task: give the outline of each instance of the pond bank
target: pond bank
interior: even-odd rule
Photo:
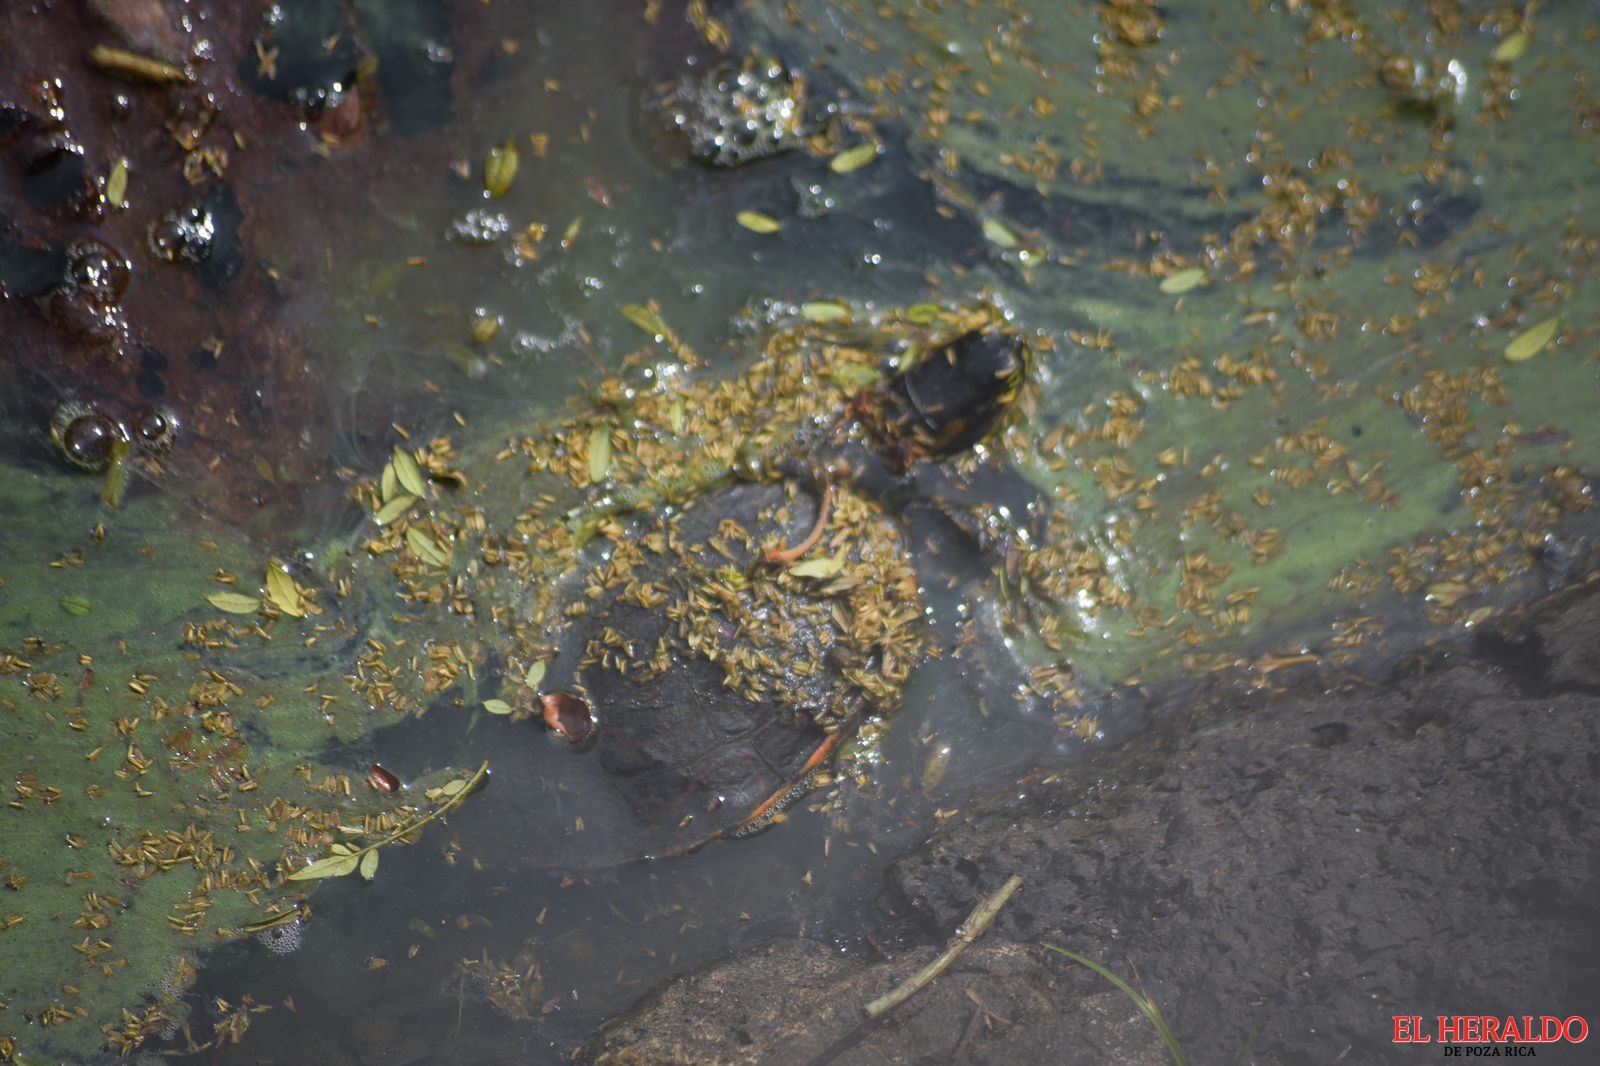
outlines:
[[[1282,693],[1211,697],[1165,729],[1060,775],[1019,802],[1003,796],[973,807],[891,868],[880,895],[878,939],[890,957],[848,958],[815,941],[782,939],[747,950],[673,983],[606,1027],[587,1051],[594,1061],[740,1063],[808,1061],[831,1049],[833,1062],[961,1062],[1156,1063],[1167,1061],[1158,1037],[1130,1002],[1101,978],[1040,946],[1049,942],[1096,959],[1154,998],[1193,1061],[1234,1061],[1259,1026],[1247,1063],[1418,1061],[1424,1050],[1394,1046],[1391,1016],[1478,1013],[1567,1016],[1589,1008],[1600,977],[1595,848],[1600,801],[1592,786],[1600,756],[1600,597],[1593,584],[1542,605],[1466,650],[1439,650],[1405,664],[1383,685],[1313,676]],[[1015,873],[1025,884],[981,941],[891,1020],[840,1051],[834,1043],[857,1024],[862,1006],[933,957],[976,902]],[[1578,1062],[1579,1047],[1537,1047],[1545,1060]]]

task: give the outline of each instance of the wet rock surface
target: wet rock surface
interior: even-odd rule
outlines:
[[[1415,1061],[1416,1049],[1394,1046],[1392,1015],[1486,1014],[1581,1015],[1600,982],[1594,779],[1600,764],[1600,671],[1592,653],[1600,626],[1600,598],[1591,585],[1500,627],[1496,654],[1437,652],[1400,668],[1385,684],[1312,678],[1285,692],[1216,699],[1173,716],[1170,727],[1037,787],[1025,801],[980,803],[891,868],[880,896],[881,943],[896,944],[894,959],[845,957],[811,941],[781,941],[731,958],[669,986],[605,1028],[588,1051],[597,1061],[754,1063],[822,1059],[839,1062],[1160,1062],[1164,1053],[1147,1022],[1103,980],[1040,946],[1046,942],[1088,955],[1142,987],[1158,1002],[1190,1060],[1270,1063]],[[928,961],[982,897],[1015,873],[1026,883],[975,948],[884,1026],[858,1031],[862,1006]],[[1537,650],[1550,665],[1534,685],[1516,668]],[[1582,1047],[1539,1047],[1547,1061],[1581,1061]]]

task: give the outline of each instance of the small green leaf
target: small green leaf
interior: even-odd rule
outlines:
[[[635,325],[643,331],[654,336],[665,336],[669,331],[665,323],[655,311],[646,306],[638,304],[630,304],[622,307],[623,314]]]
[[[460,778],[455,778],[442,785],[440,790],[443,795],[448,796],[454,796],[462,792],[468,783],[468,779]]]
[[[491,197],[498,199],[508,192],[516,176],[520,159],[520,154],[514,142],[508,140],[503,144],[491,149],[486,159],[484,181],[485,188]]]
[[[1492,52],[1491,57],[1494,62],[1504,64],[1512,62],[1523,55],[1531,42],[1531,35],[1525,30],[1519,29],[1508,36]]]
[[[674,399],[669,410],[669,417],[671,428],[674,434],[681,435],[685,427],[687,414],[685,401],[680,397]]]
[[[782,227],[780,222],[764,214],[754,211],[746,210],[739,212],[736,216],[736,220],[740,226],[759,234],[771,234],[779,232]]]
[[[409,451],[397,446],[393,450],[392,460],[399,485],[414,496],[422,497],[427,495],[427,483],[418,464]]]
[[[938,319],[941,310],[938,305],[930,302],[923,302],[909,307],[906,312],[906,319],[914,324],[921,325],[931,324]]]
[[[483,308],[477,308],[470,317],[469,330],[471,339],[475,345],[482,347],[491,343],[500,333],[503,325],[502,317]]]
[[[277,563],[272,563],[267,567],[265,584],[268,599],[283,613],[296,617],[304,617],[304,610],[300,590],[290,575]]]
[[[547,665],[545,661],[541,660],[530,665],[525,676],[524,683],[529,688],[537,690],[545,678],[547,670]]]
[[[829,166],[834,173],[843,174],[857,170],[875,161],[880,149],[876,143],[867,142],[842,151],[835,155],[830,162]]]
[[[385,502],[391,501],[396,495],[399,488],[398,481],[392,460],[384,465],[380,478],[380,499]]]
[[[86,597],[71,595],[59,599],[59,606],[67,613],[74,616],[85,616],[92,612],[92,604]]]
[[[1014,249],[1020,247],[1020,240],[1012,230],[999,220],[992,218],[985,218],[982,222],[982,232],[989,241],[1005,249]]]
[[[310,880],[346,876],[357,869],[360,860],[356,854],[331,855],[320,859],[286,876],[287,881]]]
[[[374,517],[377,524],[385,525],[393,521],[408,511],[417,500],[415,496],[403,494],[392,498],[378,510]]]
[[[127,477],[127,454],[129,450],[129,444],[127,440],[119,438],[113,442],[111,461],[101,493],[102,500],[111,508],[119,508],[125,492]]]
[[[1561,326],[1561,316],[1553,316],[1538,323],[1519,334],[1507,345],[1504,354],[1507,360],[1513,362],[1525,361],[1540,353],[1555,337]]]
[[[424,562],[437,567],[444,567],[449,564],[450,554],[425,533],[414,527],[406,529],[406,540],[413,553]]]
[[[503,700],[499,699],[484,700],[482,705],[488,713],[496,715],[508,715],[512,714],[514,709],[510,704]]]
[[[561,238],[561,243],[564,248],[570,246],[582,230],[584,219],[581,215],[574,218],[565,229]]]
[[[606,425],[595,426],[591,434],[588,445],[588,470],[590,482],[596,485],[604,480],[610,467],[612,454],[610,427]]]
[[[1178,271],[1163,278],[1159,285],[1159,291],[1164,294],[1176,295],[1188,292],[1205,282],[1208,276],[1204,269],[1196,267]]]
[[[841,365],[831,368],[830,375],[833,379],[848,387],[866,387],[876,384],[880,381],[880,374],[872,368],[858,364],[851,363]]]
[[[245,615],[252,614],[260,610],[261,600],[257,597],[229,591],[210,594],[205,598],[215,607],[227,613]]]
[[[105,189],[105,198],[112,207],[121,207],[125,200],[128,184],[129,173],[127,159],[119,158],[114,164],[107,178]]]
[[[364,881],[371,882],[374,878],[379,862],[380,851],[376,848],[365,852],[361,857],[358,869],[359,875]]]
[[[846,561],[845,553],[843,551],[832,557],[822,557],[803,560],[788,567],[788,572],[798,577],[822,579],[834,577],[843,569]]]
[[[821,323],[850,318],[851,310],[843,304],[832,302],[811,302],[802,305],[801,312],[804,317],[813,322]]]

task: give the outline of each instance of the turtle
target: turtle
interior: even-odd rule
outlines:
[[[522,712],[495,724],[493,784],[457,822],[469,849],[489,835],[499,864],[514,866],[591,866],[687,853],[716,840],[759,833],[812,788],[856,728],[894,712],[911,669],[932,650],[920,587],[926,578],[906,522],[907,501],[928,496],[920,484],[981,443],[1010,416],[1029,374],[1029,346],[999,321],[920,345],[887,372],[862,372],[883,354],[857,342],[839,375],[841,353],[823,348],[813,361],[763,363],[710,398],[737,408],[752,395],[767,401],[743,422],[750,438],[707,460],[694,448],[662,459],[636,453],[617,481],[556,521],[518,517],[525,544],[568,547],[565,566],[529,580],[528,597],[509,613],[522,648],[508,653],[502,676],[538,661],[541,693]],[[618,413],[602,402],[595,413],[529,447],[549,470],[581,465],[574,440],[593,448]],[[838,375],[821,394],[841,402],[819,411],[816,393],[828,368]],[[506,854],[506,825],[516,825],[514,855]],[[651,421],[634,407],[635,425]]]

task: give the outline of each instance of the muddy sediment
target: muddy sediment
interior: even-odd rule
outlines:
[[[1190,1060],[1269,1063],[1417,1061],[1420,1049],[1394,1045],[1392,1016],[1484,1013],[1565,1017],[1591,1009],[1600,978],[1594,780],[1600,764],[1600,597],[1592,584],[1478,640],[1472,649],[1436,652],[1402,666],[1385,684],[1310,678],[1285,692],[1213,699],[1174,716],[1170,726],[1032,789],[1026,799],[978,804],[891,867],[880,894],[878,936],[889,957],[855,958],[799,938],[762,944],[672,983],[608,1026],[587,1050],[596,1062],[1165,1062],[1167,1053],[1132,1003],[1101,978],[1043,947],[1052,943],[1095,959],[1144,989],[1158,1004]],[[933,957],[979,900],[1015,873],[1026,883],[978,945],[882,1026],[861,1027],[862,1007]],[[1544,1060],[1580,1062],[1581,1047],[1535,1047]]]

